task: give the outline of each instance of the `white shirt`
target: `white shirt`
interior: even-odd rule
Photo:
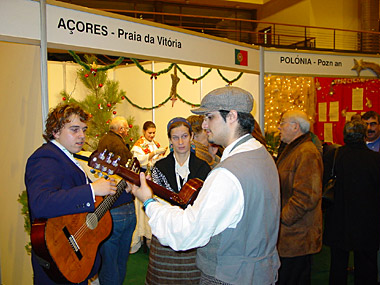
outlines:
[[[73,163],[77,165],[80,170],[84,173],[86,180],[87,185],[89,182],[88,177],[85,171],[82,167],[80,163],[74,158],[73,154],[69,151],[62,145],[57,141],[55,140],[51,140],[51,144],[52,143],[58,147]],[[90,182],[90,186],[92,193],[93,199],[95,202],[95,194],[92,187],[91,183]]]
[[[205,181],[203,187],[193,205],[188,207],[184,210],[178,207],[156,203],[151,203],[147,205],[146,213],[150,219],[149,222],[153,233],[159,240],[162,245],[168,245],[175,250],[185,250],[203,246],[207,244],[212,236],[219,234],[227,228],[235,228],[243,215],[244,207],[244,197],[242,187],[238,179],[231,172],[224,168],[217,168],[211,172]],[[240,138],[228,146],[224,151],[221,160],[222,161],[231,155],[263,147],[257,140],[253,138],[242,144],[231,151]]]

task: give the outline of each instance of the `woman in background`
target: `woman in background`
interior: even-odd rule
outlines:
[[[143,135],[136,142],[132,148],[131,152],[132,152],[133,156],[137,158],[140,164],[140,166],[144,171],[148,168],[152,168],[155,162],[159,159],[163,157],[167,149],[168,148],[161,148],[159,143],[154,140],[156,132],[156,125],[151,121],[146,121],[143,126]]]
[[[199,115],[192,115],[187,118],[187,120],[191,125],[194,134],[193,138],[193,142],[195,146],[195,153],[197,157],[204,160],[208,163],[211,168],[215,167],[220,161],[220,157],[217,155],[218,147],[214,145],[212,145],[208,142],[207,135],[205,131],[202,127],[203,120],[203,116]]]
[[[183,118],[174,118],[168,124],[167,129],[168,135],[172,150],[168,156],[158,161],[152,169],[152,178],[155,183],[164,187],[173,192],[178,193],[186,182],[193,178],[198,178],[204,181],[210,170],[209,165],[204,161],[196,157],[192,151],[190,143],[193,135],[191,127],[188,121]],[[176,252],[169,247],[161,245],[154,235],[151,242],[148,269],[146,279],[146,284],[199,284],[200,276],[200,271],[196,266],[195,257],[196,259],[196,249]]]

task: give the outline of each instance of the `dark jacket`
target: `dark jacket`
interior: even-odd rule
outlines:
[[[25,176],[25,182],[27,190],[31,222],[36,218],[51,218],[59,216],[89,212],[93,212],[95,207],[91,189],[89,184],[86,184],[86,177],[83,171],[55,145],[50,142],[43,145],[33,153],[27,162]],[[32,263],[34,274],[34,284],[56,284],[47,275],[39,264],[35,254],[32,251]],[[98,253],[90,276],[94,276],[100,266],[100,260]],[[87,285],[87,280],[82,283]]]
[[[116,156],[120,156],[119,164],[125,166],[129,159],[133,157],[133,156],[129,150],[126,146],[124,139],[122,137],[111,130],[100,139],[97,150],[101,152],[106,149],[111,152],[115,154]],[[119,198],[116,201],[113,206],[113,208],[117,207],[123,204],[131,202],[134,198],[133,194],[123,192]]]
[[[364,142],[356,144],[347,144],[339,149],[335,164],[335,172],[337,177],[335,190],[334,203],[326,212],[325,221],[324,244],[346,250],[378,249],[380,238],[380,153],[368,149]],[[326,154],[325,166],[326,168],[326,173],[330,173],[334,154],[334,149]]]
[[[156,162],[152,172],[157,172],[158,169],[165,177],[170,186],[174,192],[178,193],[179,191],[176,180],[175,167],[175,161],[173,151],[166,157]],[[191,152],[190,155],[189,167],[190,173],[188,177],[188,181],[193,178],[198,178],[204,181],[211,169],[209,165],[203,160],[196,157],[194,153]],[[162,186],[166,187],[165,182],[161,180],[163,177],[161,176],[161,179],[154,181],[156,183]],[[153,179],[158,176],[153,175]]]

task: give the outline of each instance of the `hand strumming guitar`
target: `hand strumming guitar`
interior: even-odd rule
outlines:
[[[114,178],[111,178],[107,179],[101,178],[96,181],[92,183],[91,183],[93,191],[96,196],[105,196],[110,194],[112,195],[116,193],[116,182]]]

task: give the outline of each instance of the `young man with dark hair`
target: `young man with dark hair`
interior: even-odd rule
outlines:
[[[198,268],[202,271],[200,284],[274,284],[277,278],[277,272],[280,265],[276,245],[278,233],[280,208],[279,177],[273,160],[264,146],[251,136],[254,119],[250,113],[253,107],[253,96],[242,88],[228,86],[211,91],[202,99],[200,108],[191,111],[196,114],[205,115],[202,127],[206,130],[208,141],[225,147],[221,161],[210,173],[204,182],[203,187],[193,205],[183,210],[178,207],[160,204],[153,199],[151,189],[146,185],[145,176],[140,174],[142,187],[134,187],[133,194],[144,203],[146,213],[150,218],[149,222],[153,233],[163,245],[168,245],[175,250],[185,250],[198,247],[196,260]]]

